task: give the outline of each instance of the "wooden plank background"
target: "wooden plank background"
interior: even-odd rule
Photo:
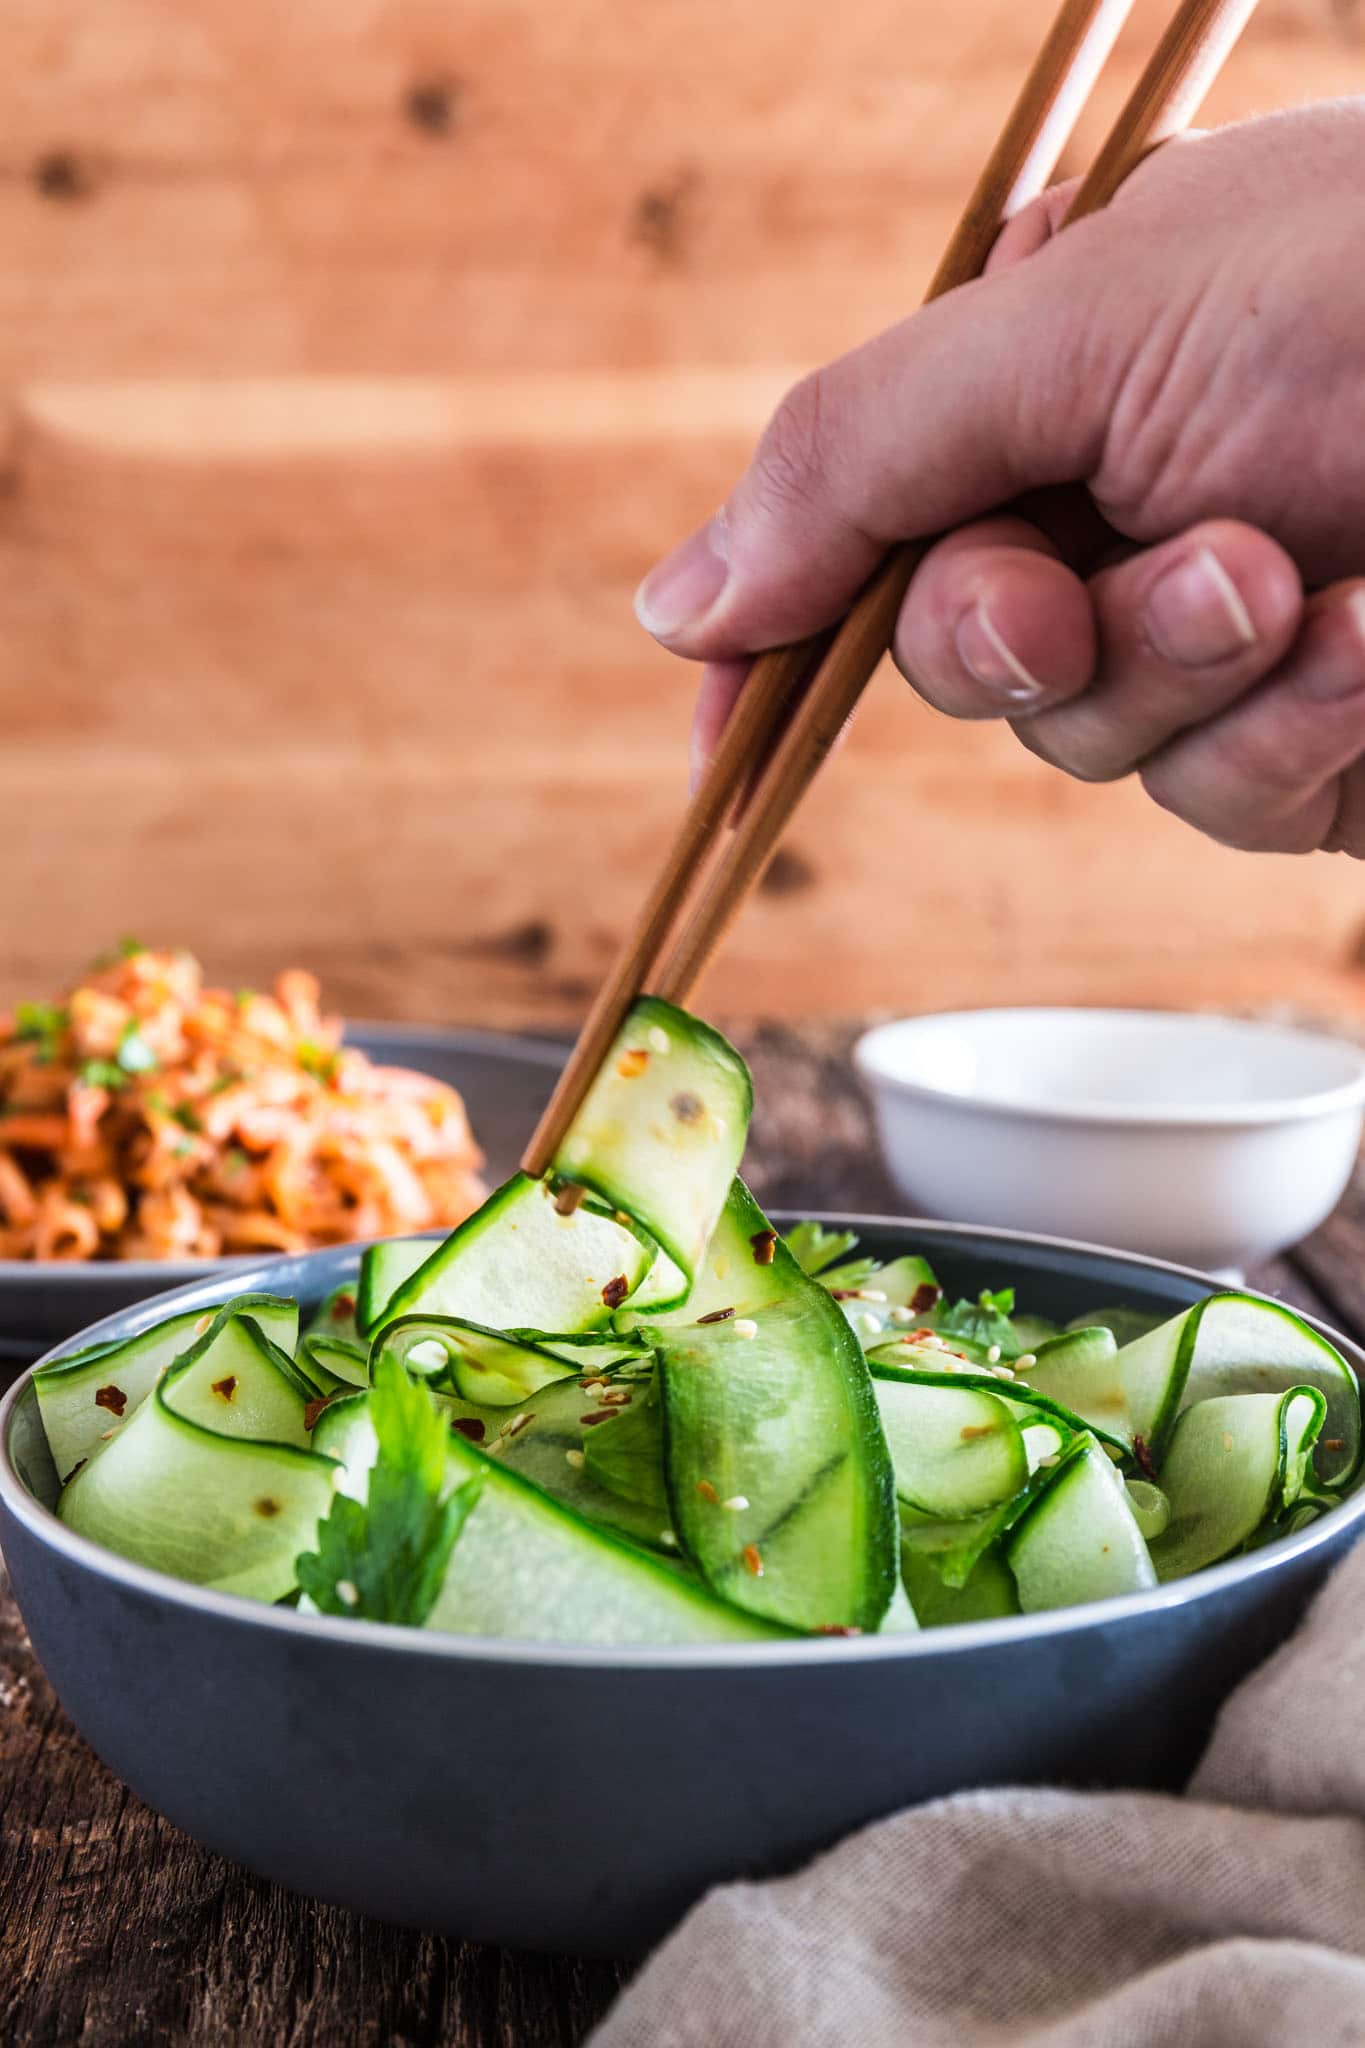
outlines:
[[[799,371],[897,316],[914,300],[1050,10],[1051,0],[863,0],[834,12],[812,0],[639,0],[467,0],[12,0],[0,22],[0,378],[9,430],[0,466],[0,805],[6,848],[0,998],[46,989],[119,931],[192,944],[234,983],[306,960],[355,1012],[550,1026],[577,1015],[679,810],[691,676],[634,628],[629,595],[652,558],[719,499],[773,401]],[[771,1014],[1011,1000],[1269,1001],[1365,1009],[1365,877],[1342,859],[1252,860],[1207,846],[1126,787],[1068,785],[995,731],[937,720],[888,675],[712,976],[710,1007]],[[1354,0],[1267,0],[1211,109],[1217,117],[1365,87],[1365,14]],[[1142,0],[1086,135],[1112,110],[1165,10]]]

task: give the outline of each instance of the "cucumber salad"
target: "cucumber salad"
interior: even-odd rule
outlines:
[[[669,1645],[912,1630],[1081,1604],[1152,1588],[1297,1529],[1338,1501],[1356,1477],[1362,1428],[1356,1378],[1338,1351],[1287,1308],[1253,1296],[1219,1292],[1166,1322],[1103,1307],[1065,1330],[1017,1310],[1009,1291],[952,1302],[922,1257],[860,1258],[854,1236],[806,1223],[779,1237],[737,1176],[753,1101],[747,1068],[726,1040],[686,1013],[650,997],[636,1004],[544,1182],[516,1175],[443,1242],[394,1238],[364,1252],[357,1286],[333,1294],[302,1330],[295,1301],[253,1293],[54,1360],[33,1376],[68,1526],[127,1558],[202,1586],[333,1615],[496,1637],[603,1645]]]

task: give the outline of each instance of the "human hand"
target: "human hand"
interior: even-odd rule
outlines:
[[[1365,183],[1365,100],[1309,108],[1168,145],[1131,178],[1106,212],[1057,234],[1071,190],[1050,193],[1006,226],[986,274],[800,383],[780,407],[724,510],[645,578],[637,603],[642,622],[671,650],[707,662],[694,737],[709,754],[755,651],[803,637],[836,619],[892,543],[938,533],[902,607],[892,651],[900,669],[930,703],[958,718],[1005,717],[1032,752],[1086,781],[1138,774],[1155,801],[1226,845],[1301,853],[1322,846],[1365,855],[1365,575],[1365,471],[1365,285],[1358,195]]]

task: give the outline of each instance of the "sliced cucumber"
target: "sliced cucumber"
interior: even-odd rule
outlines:
[[[353,1283],[345,1283],[332,1291],[317,1308],[309,1322],[305,1334],[333,1338],[364,1348],[356,1323],[357,1299],[356,1288]]]
[[[1006,1406],[991,1392],[932,1385],[907,1379],[874,1379],[874,1389],[894,1469],[897,1497],[926,1515],[943,1520],[963,1520],[982,1513],[1016,1494],[1028,1478],[1028,1460],[1019,1428]]]
[[[1050,1398],[1100,1433],[1131,1451],[1133,1444],[1128,1399],[1118,1362],[1118,1350],[1112,1333],[1104,1326],[1086,1326],[1042,1342],[1034,1352],[1035,1363],[1019,1374],[1019,1381]]]
[[[907,1544],[903,1557],[905,1582],[910,1601],[922,1627],[931,1628],[1018,1615],[1020,1609],[1014,1579],[996,1547],[988,1550],[980,1557],[960,1587],[947,1584],[936,1563],[924,1551]]]
[[[1067,1326],[1068,1333],[1098,1326],[1108,1328],[1120,1348],[1159,1326],[1163,1319],[1159,1314],[1140,1311],[1120,1305],[1109,1305],[1073,1319]],[[1059,1334],[1054,1327],[1049,1334]]]
[[[1215,1294],[1124,1347],[1115,1362],[1132,1438],[1140,1435],[1159,1466],[1181,1408],[1221,1395],[1280,1392],[1297,1385],[1318,1387],[1327,1401],[1327,1416],[1318,1448],[1316,1470],[1321,1485],[1337,1489],[1354,1474],[1360,1457],[1361,1425],[1359,1393],[1354,1373],[1335,1348],[1282,1303],[1243,1294]],[[1035,1370],[1030,1380],[1053,1391]]]
[[[634,1229],[587,1201],[567,1213],[545,1185],[519,1173],[498,1190],[395,1289],[381,1313],[379,1329],[412,1315],[457,1317],[496,1330],[530,1327],[566,1334],[602,1327],[616,1307],[632,1295],[650,1267],[655,1251]]]
[[[295,1558],[313,1543],[318,1520],[328,1511],[336,1468],[331,1460],[309,1450],[218,1433],[173,1412],[159,1383],[112,1439],[66,1484],[56,1512],[71,1528],[123,1556],[186,1581],[273,1602],[287,1595],[296,1583]]]
[[[1163,1533],[1170,1521],[1170,1502],[1165,1492],[1159,1487],[1147,1481],[1130,1478],[1126,1483],[1129,1503],[1140,1530],[1150,1549],[1155,1538]]]
[[[663,1327],[689,1327],[706,1318],[732,1314],[737,1318],[752,1317],[768,1306],[801,1292],[810,1279],[769,1224],[742,1181],[735,1179],[685,1303],[645,1308],[633,1301],[616,1315],[616,1326],[652,1344]],[[811,1282],[829,1306],[834,1307],[823,1284]]]
[[[698,1584],[653,1557],[593,1525],[520,1474],[456,1435],[449,1454],[461,1480],[481,1471],[486,1475],[483,1495],[465,1527],[427,1626],[480,1636],[607,1645],[676,1645],[721,1641],[750,1641],[780,1634],[771,1624],[719,1601]]]
[[[1303,1488],[1312,1451],[1327,1412],[1326,1398],[1317,1387],[1301,1387],[1280,1393],[1238,1394],[1197,1401],[1179,1416],[1162,1469],[1162,1489],[1171,1504],[1169,1524],[1151,1546],[1158,1577],[1171,1580],[1201,1569],[1247,1546],[1264,1526],[1293,1509]]]
[[[191,1310],[167,1319],[121,1344],[103,1345],[38,1368],[33,1375],[35,1395],[57,1472],[65,1480],[82,1460],[92,1456],[113,1424],[130,1418],[167,1367],[226,1313],[249,1313],[272,1340],[291,1351],[297,1338],[298,1308],[294,1301],[262,1294],[237,1296],[222,1312]]]
[[[910,1380],[917,1383],[973,1390],[991,1394],[1003,1402],[1023,1428],[1043,1423],[1052,1424],[1065,1442],[1088,1431],[1121,1457],[1126,1451],[1123,1443],[1042,1392],[1021,1375],[1011,1379],[998,1378],[990,1368],[980,1372],[972,1364],[957,1364],[946,1353],[915,1345],[881,1347],[868,1358],[874,1380]],[[1037,1441],[1039,1458],[1052,1454],[1044,1439]]]
[[[1058,1458],[1070,1439],[1062,1424],[1051,1420],[1022,1420],[1020,1412],[1023,1404],[1016,1404],[1015,1410],[1016,1420],[1020,1422],[1020,1432],[1030,1473]]]
[[[1026,1613],[1074,1606],[1150,1588],[1157,1583],[1152,1560],[1131,1509],[1123,1480],[1095,1438],[1086,1436],[1064,1456],[1047,1485],[1006,1537],[1004,1553],[1015,1580],[1021,1610]]]
[[[343,1388],[365,1388],[370,1384],[367,1353],[365,1349],[342,1340],[319,1336],[307,1336],[301,1340],[296,1362],[297,1367],[312,1383],[319,1395],[329,1395]]]
[[[392,1355],[435,1388],[492,1406],[518,1404],[539,1388],[565,1377],[565,1359],[545,1346],[455,1317],[423,1315],[406,1317],[386,1325],[375,1340],[371,1358],[371,1369],[381,1354]]]
[[[723,1037],[690,1015],[650,996],[635,1003],[557,1154],[553,1170],[566,1181],[586,1186],[637,1220],[689,1280],[695,1275],[713,1232],[744,1149],[752,1107],[752,1088],[746,1064]],[[573,1327],[561,1318],[554,1327]]]
[[[308,1448],[307,1403],[313,1397],[311,1385],[301,1379],[287,1353],[270,1342],[253,1318],[229,1305],[191,1349],[166,1372],[159,1389],[167,1408],[179,1417],[226,1436]]]
[[[362,1255],[355,1295],[355,1324],[362,1339],[379,1327],[390,1299],[401,1284],[409,1279],[432,1255],[436,1247],[428,1237],[398,1237],[379,1241],[367,1247]]]
[[[892,1469],[865,1360],[837,1306],[771,1235],[748,1191],[736,1182],[697,1285],[703,1300],[718,1286],[744,1311],[683,1326],[672,1319],[655,1328],[672,1527],[705,1580],[728,1600],[798,1628],[879,1627],[895,1587],[897,1552]],[[765,1263],[757,1264],[751,1247],[762,1239]]]
[[[1030,1314],[1014,1312],[1010,1318],[1019,1353],[1036,1352],[1043,1344],[1048,1343],[1063,1334],[1061,1327],[1045,1318]]]

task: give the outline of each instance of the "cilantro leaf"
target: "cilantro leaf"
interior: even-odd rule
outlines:
[[[317,1532],[317,1550],[297,1559],[299,1585],[323,1613],[421,1626],[436,1602],[456,1540],[483,1487],[482,1473],[450,1491],[446,1427],[424,1386],[412,1381],[397,1359],[381,1356],[367,1400],[378,1447],[364,1503],[338,1492]]]
[[[956,1337],[986,1348],[999,1344],[1001,1357],[1007,1359],[1018,1356],[1021,1349],[1009,1317],[1015,1302],[1014,1289],[1007,1288],[994,1293],[984,1290],[975,1302],[961,1299],[950,1307],[941,1308],[925,1316],[925,1324],[944,1337]]]
[[[127,1077],[123,1069],[115,1063],[103,1058],[91,1058],[83,1062],[78,1070],[78,1078],[83,1084],[93,1087],[99,1087],[114,1091],[121,1089],[126,1085]]]
[[[39,1043],[50,1050],[63,1031],[69,1027],[70,1013],[64,1006],[41,1002],[21,1002],[16,1005],[14,1014],[15,1036],[22,1041]]]
[[[786,1234],[785,1243],[806,1273],[811,1276],[819,1274],[828,1266],[843,1258],[856,1247],[858,1240],[856,1233],[845,1231],[830,1232],[817,1222],[810,1220],[798,1223]]]
[[[296,1050],[299,1065],[307,1073],[325,1083],[331,1083],[336,1077],[339,1066],[339,1055],[335,1050],[304,1039],[298,1043]]]

